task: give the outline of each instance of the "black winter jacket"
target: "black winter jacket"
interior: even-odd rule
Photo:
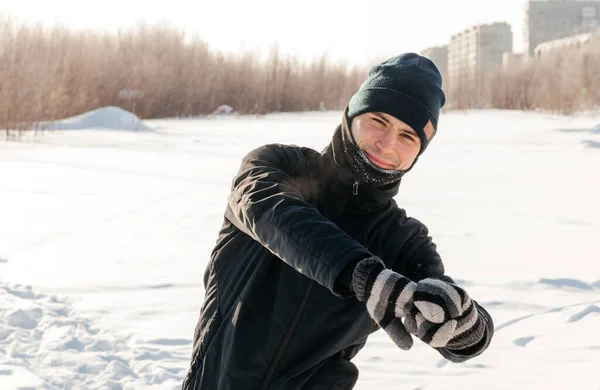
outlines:
[[[341,126],[349,126],[346,120],[336,130],[331,143],[322,153],[303,147],[274,144],[264,146],[250,152],[243,160],[238,174],[233,181],[223,224],[204,276],[206,292],[195,334],[191,365],[183,385],[184,390],[217,390],[261,389],[280,390],[307,389],[351,389],[357,381],[358,370],[351,360],[365,344],[369,335],[379,329],[362,304],[339,278],[345,267],[374,254],[382,258],[388,267],[415,281],[432,276],[444,276],[444,267],[425,226],[399,208],[393,198],[398,192],[399,182],[380,189],[355,182],[345,161],[341,144]],[[487,334],[482,345],[471,351],[452,352],[438,348],[443,357],[460,363],[479,354],[489,345],[494,326],[485,310],[479,309],[486,318]]]

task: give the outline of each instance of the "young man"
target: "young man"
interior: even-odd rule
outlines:
[[[223,225],[204,276],[206,292],[195,334],[191,365],[183,385],[183,390],[216,389],[352,389],[358,378],[358,368],[350,361],[364,346],[369,335],[382,328],[400,349],[410,349],[414,336],[437,350],[450,361],[461,362],[479,355],[489,346],[493,333],[493,323],[488,313],[446,275],[439,255],[425,225],[405,213],[394,201],[403,175],[413,167],[437,131],[439,112],[445,101],[439,71],[431,61],[414,53],[407,53],[390,59],[373,67],[360,89],[351,99],[329,145],[320,153],[308,148],[276,144],[266,145],[250,152],[243,160],[238,174],[233,180]]]

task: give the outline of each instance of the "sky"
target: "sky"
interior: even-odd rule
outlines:
[[[244,50],[267,51],[274,43],[278,43],[282,52],[303,57],[315,57],[327,53],[329,57],[361,63],[385,56],[411,51],[419,52],[427,47],[446,44],[452,35],[474,25],[502,21],[511,24],[514,40],[514,52],[521,52],[525,0],[482,1],[478,0],[394,0],[347,1],[333,0],[307,0],[292,2],[268,0],[191,1],[187,0],[147,1],[108,0],[92,2],[56,0],[0,0],[0,14],[8,14],[25,23],[40,22],[47,26],[59,23],[75,29],[98,29],[113,30],[127,27],[139,22],[154,23],[167,23],[176,28],[200,35],[214,49],[229,52]]]

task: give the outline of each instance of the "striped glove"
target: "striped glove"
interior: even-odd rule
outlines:
[[[359,262],[353,270],[351,287],[359,301],[364,303],[369,314],[375,321],[401,349],[407,350],[411,348],[413,344],[412,336],[407,331],[402,323],[401,318],[409,314],[414,306],[413,301],[413,295],[415,284],[407,278],[391,270],[386,268],[382,260],[376,257],[370,257]]]
[[[477,344],[485,337],[485,323],[478,311],[477,306],[463,289],[454,284],[431,278],[420,280],[416,285],[414,295],[414,307],[405,320],[405,329],[416,336],[424,342],[434,348],[444,348],[456,351],[464,350]]]

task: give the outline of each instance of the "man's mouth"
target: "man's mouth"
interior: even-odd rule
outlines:
[[[392,165],[385,161],[380,159],[373,155],[365,151],[364,152],[365,154],[370,161],[374,164],[383,169],[394,169],[394,165]]]

